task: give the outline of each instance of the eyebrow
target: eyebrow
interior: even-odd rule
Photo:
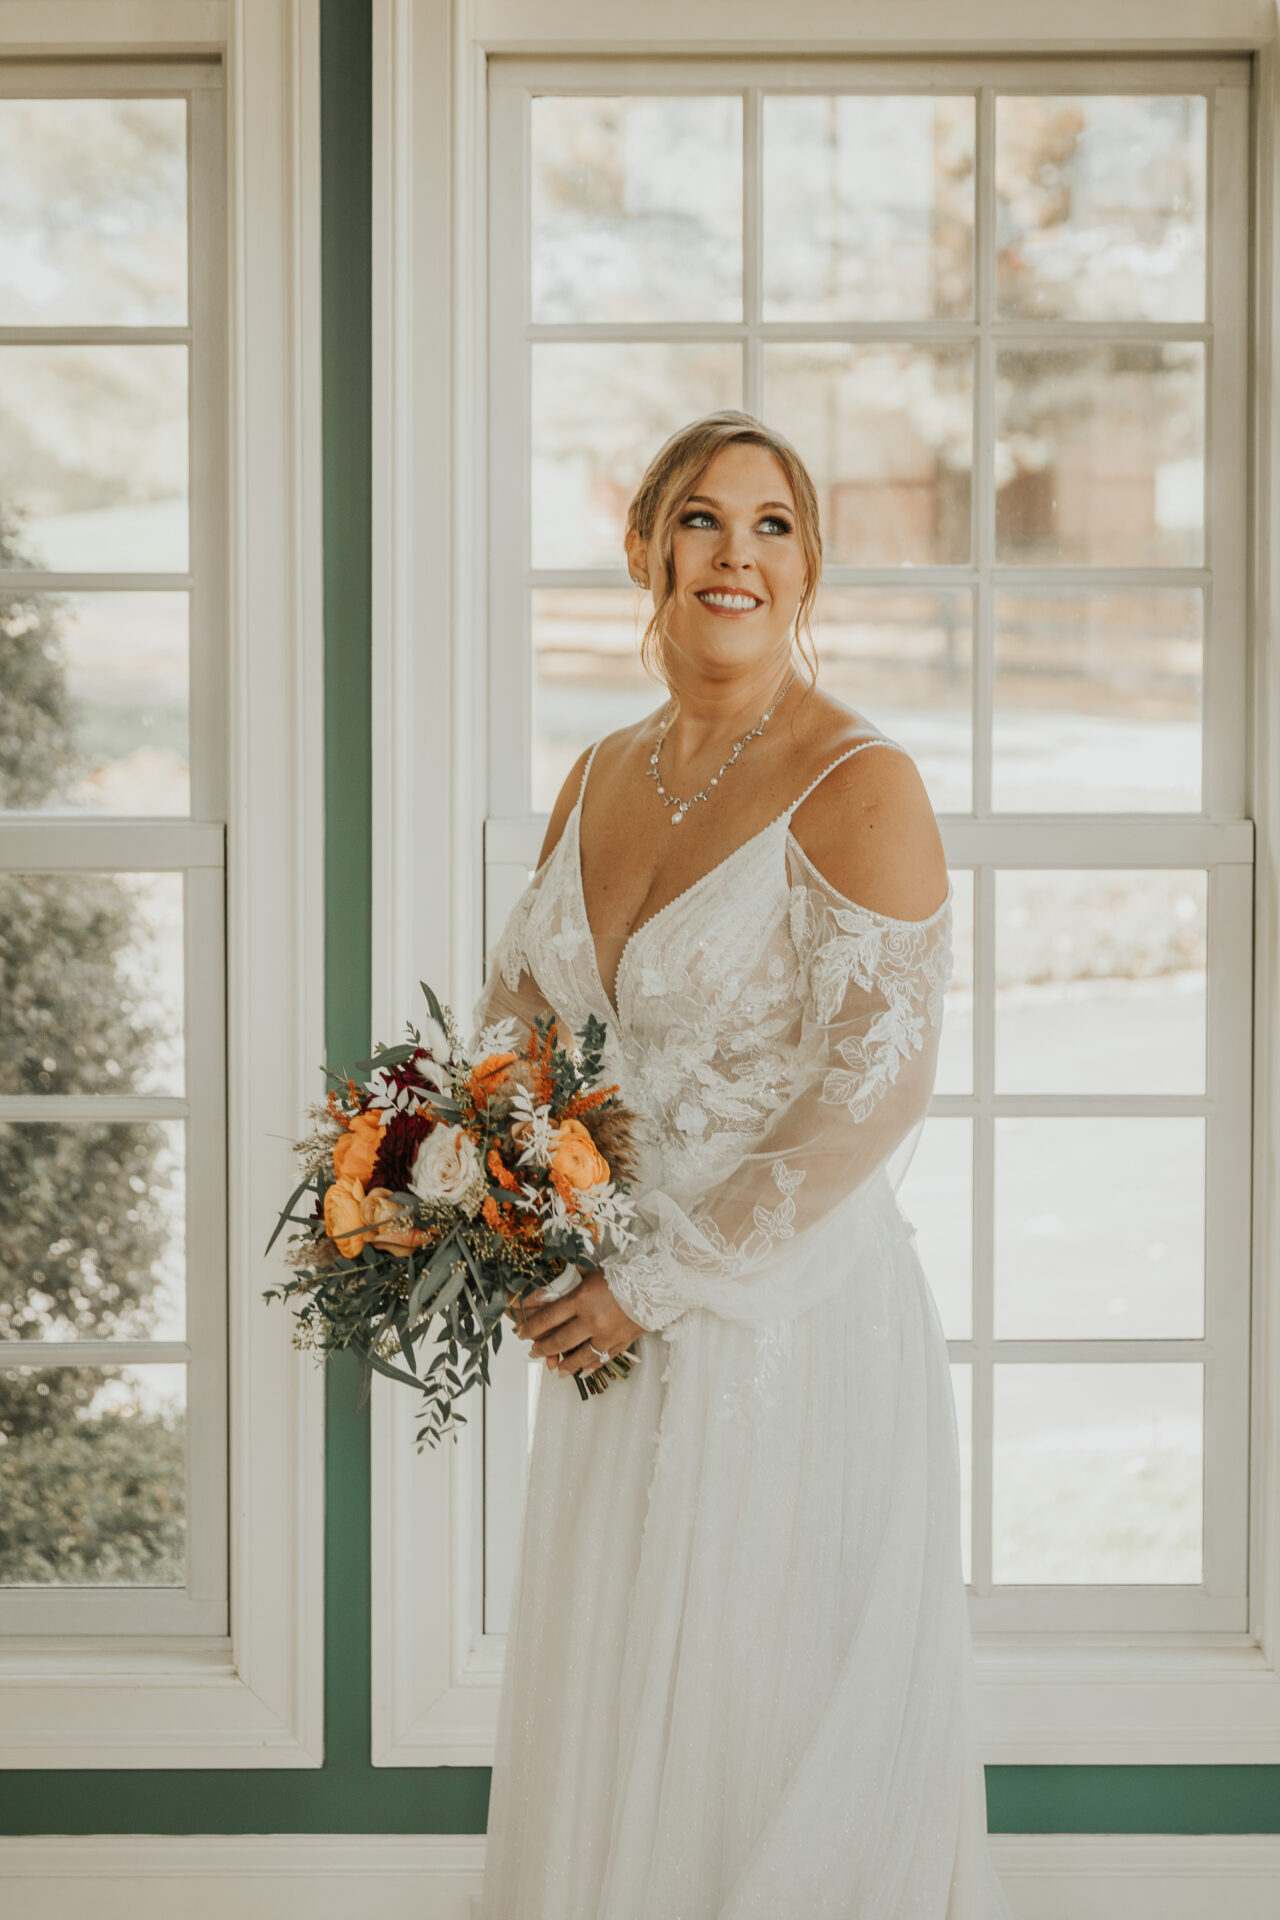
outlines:
[[[720,504],[714,497],[695,494],[687,497],[686,505],[691,505],[698,502],[719,508]],[[781,501],[765,501],[756,511],[762,513],[771,508],[777,508],[790,513],[794,512],[794,508]]]

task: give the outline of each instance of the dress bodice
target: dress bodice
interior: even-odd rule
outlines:
[[[910,1122],[918,1124],[932,1081],[943,992],[951,967],[951,884],[940,907],[924,921],[899,921],[844,898],[817,872],[792,833],[792,817],[817,781],[782,813],[636,928],[622,950],[617,969],[615,1013],[601,978],[582,888],[580,817],[590,760],[559,841],[516,902],[493,954],[490,986],[477,1009],[477,1020],[547,1006],[573,1031],[592,1013],[607,1024],[606,1071],[640,1119],[641,1187],[660,1191],[681,1214],[754,1156],[770,1155],[769,1178],[749,1209],[753,1222],[792,1198],[801,1181],[840,1151],[841,1128],[822,1107],[843,1109],[843,1126],[862,1123],[862,1148],[877,1131],[877,1115],[893,1082],[911,1083]],[[806,1198],[841,1175],[826,1163]],[[856,1184],[856,1154],[848,1154],[848,1185]],[[924,1055],[913,1075],[900,1070],[914,1055]]]

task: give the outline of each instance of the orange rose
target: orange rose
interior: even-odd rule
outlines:
[[[340,1253],[347,1258],[357,1258],[367,1240],[374,1238],[371,1233],[348,1231],[359,1228],[364,1224],[361,1204],[365,1196],[362,1183],[343,1176],[329,1187],[324,1198],[324,1221],[327,1234],[337,1243]]]
[[[363,1183],[372,1173],[388,1116],[370,1112],[356,1114],[349,1124],[349,1130],[336,1141],[332,1149],[335,1176]]]
[[[395,1202],[392,1190],[384,1188],[375,1188],[366,1193],[360,1202],[361,1217],[366,1224],[379,1228],[383,1223],[401,1220],[407,1210]],[[373,1245],[381,1250],[390,1251],[398,1257],[407,1257],[408,1252],[425,1244],[430,1236],[426,1231],[404,1224],[391,1226],[370,1236]]]
[[[507,1069],[517,1061],[514,1052],[488,1055],[472,1069],[469,1079],[471,1095],[477,1107],[483,1106],[492,1093],[496,1091],[508,1077]]]
[[[580,1120],[570,1118],[561,1122],[556,1130],[556,1144],[551,1170],[575,1189],[590,1187],[610,1178],[609,1165],[600,1154],[588,1130]]]

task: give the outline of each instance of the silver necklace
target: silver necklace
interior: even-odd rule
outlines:
[[[759,736],[795,677],[794,668],[769,708],[757,724],[736,742],[730,755],[703,789],[684,800],[667,792],[660,776],[659,763],[666,732],[675,716],[675,705],[660,726],[655,748],[645,771],[655,782],[664,807],[675,808],[669,823],[677,827],[696,803],[705,801],[727,771],[737,760],[746,744],[753,738]]]

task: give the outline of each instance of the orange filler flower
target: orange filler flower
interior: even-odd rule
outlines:
[[[506,1069],[516,1062],[516,1054],[508,1052],[488,1055],[473,1068],[469,1077],[469,1085],[473,1101],[478,1108],[485,1105],[489,1097],[508,1077]]]

